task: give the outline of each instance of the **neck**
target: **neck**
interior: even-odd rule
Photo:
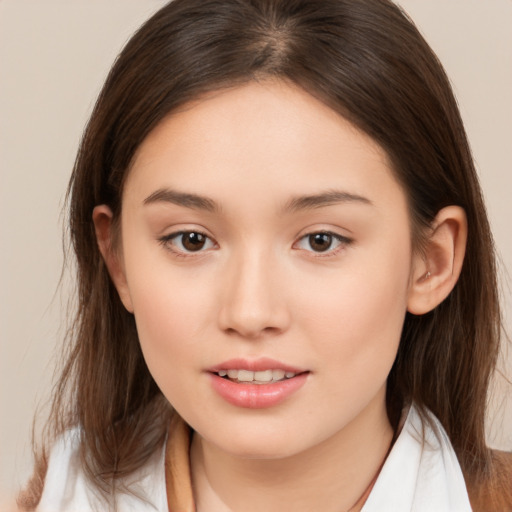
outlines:
[[[328,439],[300,453],[282,459],[246,459],[223,451],[197,434],[193,438],[191,450],[191,471],[197,512],[253,512],[263,510],[270,512],[281,511],[286,503],[286,509],[302,512],[317,510],[325,512],[355,511],[361,508],[389,450],[394,433],[387,418],[384,400],[380,403],[371,404],[349,424]]]

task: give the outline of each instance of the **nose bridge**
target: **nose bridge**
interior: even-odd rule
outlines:
[[[284,330],[287,324],[288,316],[284,297],[278,280],[279,270],[275,255],[266,247],[256,247],[252,246],[242,248],[229,261],[228,277],[224,291],[219,320],[222,329],[226,331],[235,332],[245,337],[257,337],[265,332],[276,332]]]

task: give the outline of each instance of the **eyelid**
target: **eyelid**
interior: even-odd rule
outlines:
[[[176,256],[181,257],[195,257],[202,256],[211,249],[218,247],[217,242],[209,235],[200,229],[188,228],[190,229],[180,229],[157,238],[158,242],[166,249],[171,252]],[[170,242],[183,235],[191,233],[202,235],[213,246],[206,249],[201,248],[199,251],[188,251],[185,249],[180,249]]]
[[[158,242],[166,249],[179,257],[196,257],[203,256],[212,249],[218,248],[218,244],[212,236],[205,232],[206,230],[200,228],[196,229],[192,227],[184,229],[179,229],[157,238]],[[335,231],[327,229],[312,229],[298,236],[292,246],[293,249],[303,251],[309,253],[315,258],[322,257],[326,258],[334,256],[351,244],[354,240]],[[328,249],[324,251],[319,251],[298,247],[301,242],[307,238],[319,234],[328,235],[338,242],[336,247]],[[191,233],[202,235],[210,245],[206,248],[201,248],[196,251],[189,251],[185,248],[181,249],[171,242],[178,237]]]
[[[351,238],[340,234],[331,230],[325,229],[314,229],[299,236],[294,244],[292,248],[310,253],[314,258],[325,258],[334,256],[351,244],[355,241]],[[325,251],[318,251],[310,250],[298,247],[297,246],[300,242],[308,238],[318,234],[328,235],[339,242],[338,246],[332,249],[328,249]]]

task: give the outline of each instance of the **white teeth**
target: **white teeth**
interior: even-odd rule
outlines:
[[[264,382],[270,382],[273,378],[273,374],[272,370],[267,370],[263,371],[260,371],[254,372],[254,379],[255,381]]]
[[[297,374],[293,372],[286,372],[281,369],[270,369],[262,371],[253,371],[242,369],[230,369],[228,370],[220,370],[217,372],[220,377],[227,377],[232,380],[240,382],[253,382],[256,384],[264,384],[294,377]]]
[[[277,369],[278,370],[272,370],[272,380],[276,381],[281,380],[285,377],[285,372],[286,371]],[[296,374],[291,374],[291,372],[289,372],[292,376]]]
[[[250,382],[254,380],[254,372],[246,370],[238,370],[238,380],[242,382]]]

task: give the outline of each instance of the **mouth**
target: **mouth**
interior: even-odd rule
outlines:
[[[298,375],[307,372],[301,372],[287,371],[283,369],[270,369],[255,371],[244,369],[226,369],[212,372],[222,378],[237,383],[263,385],[275,383],[291,379]]]
[[[211,377],[210,382],[212,388],[219,396],[232,405],[242,408],[259,409],[272,407],[280,404],[290,399],[305,385],[311,372],[273,362],[265,361],[250,362],[238,360],[225,363],[218,368],[211,368],[208,372]]]
[[[253,359],[237,358],[229,360],[207,370],[212,388],[219,396],[230,404],[242,408],[259,409],[272,407],[292,399],[309,380],[311,371],[283,363],[274,359],[265,358]]]

